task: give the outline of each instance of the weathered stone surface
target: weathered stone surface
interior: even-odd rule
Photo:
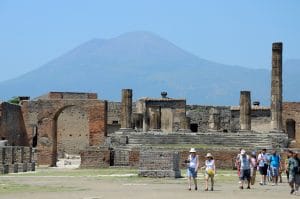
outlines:
[[[241,91],[240,94],[240,129],[243,130],[251,130],[251,100],[250,91]]]
[[[273,43],[272,46],[272,71],[271,92],[271,127],[272,131],[277,131],[281,132],[282,130],[282,44],[283,43],[279,42],[277,43]]]
[[[83,168],[106,168],[110,166],[110,151],[108,148],[100,147],[102,148],[96,147],[88,147],[88,148],[82,151],[80,155],[81,157],[81,163],[80,167]]]
[[[132,90],[130,89],[122,89],[122,94],[121,111],[121,129],[128,129],[132,128],[131,121],[132,123]]]
[[[138,176],[149,177],[169,177],[176,178],[181,177],[180,167],[179,164],[180,160],[180,156],[178,152],[168,151],[141,151],[140,153],[139,172]]]

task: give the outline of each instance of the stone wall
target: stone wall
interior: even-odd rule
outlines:
[[[65,108],[59,115],[57,119],[57,146],[58,158],[63,158],[67,154],[79,154],[79,152],[89,146],[89,129],[88,116],[86,112],[82,108],[75,106],[71,106]]]
[[[209,123],[210,111],[215,108],[220,114],[220,131],[227,132],[235,132],[239,131],[240,127],[239,118],[240,120],[240,113],[239,106],[209,106],[191,105],[187,105],[186,111],[187,117],[190,117],[191,121],[191,125],[198,125],[198,132],[207,132],[209,129]],[[252,106],[251,111],[251,126],[253,131],[259,132],[263,132],[265,133],[270,131],[270,107]]]
[[[199,127],[197,132],[206,132],[209,128],[209,122],[210,110],[213,108],[218,110],[220,114],[220,131],[230,131],[235,130],[234,126],[232,130],[231,118],[231,114],[230,107],[228,106],[212,106],[192,105],[187,105],[186,108],[186,114],[191,120],[190,122],[192,125],[195,124]]]
[[[70,99],[71,94],[68,92],[68,99],[53,98],[53,96],[49,98],[29,101],[22,101],[22,107],[23,115],[28,137],[28,142],[32,145],[34,136],[34,128],[36,128],[37,139],[38,161],[40,165],[46,165],[55,166],[57,159],[57,153],[62,151],[60,147],[63,146],[69,149],[79,147],[80,150],[87,146],[98,146],[104,142],[107,135],[107,105],[106,101],[102,101],[95,99],[81,99],[81,97],[74,99]],[[95,96],[92,94],[80,94],[79,96]],[[65,94],[58,93],[57,95],[61,96]],[[76,93],[74,95],[78,97]]]
[[[10,145],[17,146],[15,145],[22,146],[27,146],[29,145],[28,141],[22,113],[21,108],[21,106],[4,102],[0,104],[0,137],[2,137],[8,140],[8,144]]]
[[[30,147],[12,146],[6,146],[4,147],[0,147],[0,174],[13,173],[24,172],[31,171],[35,171],[35,163],[33,160],[33,155],[32,150]]]
[[[181,177],[181,173],[179,164],[180,162],[180,157],[179,153],[172,151],[150,151],[146,150],[148,151],[141,151],[140,154],[139,167],[139,171],[138,175],[140,176],[147,177],[171,177],[176,178]]]
[[[289,135],[290,138],[296,140],[298,146],[300,146],[300,103],[298,102],[284,102],[283,105],[283,111],[282,115],[283,119],[283,129],[289,134],[294,133],[294,137],[293,135]]]
[[[83,168],[108,168],[110,165],[110,150],[107,148],[101,147],[103,148],[95,147],[89,147],[80,152],[81,159],[81,163],[80,167]]]

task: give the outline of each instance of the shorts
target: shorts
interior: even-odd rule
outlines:
[[[197,177],[197,173],[195,169],[195,168],[188,167],[187,172],[187,176],[190,177],[196,178]]]
[[[251,175],[250,169],[244,169],[246,170],[242,169],[240,175],[240,180],[250,180],[251,178],[250,173]]]
[[[277,167],[272,167],[270,168],[271,172],[271,176],[273,177],[277,177],[279,174],[279,168]]]
[[[213,178],[215,174],[213,173],[215,172],[209,173],[207,172],[209,171],[205,171],[205,177],[208,177]]]
[[[267,175],[268,166],[266,163],[262,168],[260,165],[259,170],[260,174],[263,175]]]

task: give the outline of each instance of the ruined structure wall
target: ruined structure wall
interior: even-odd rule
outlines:
[[[57,119],[57,147],[58,157],[64,157],[65,154],[79,154],[80,150],[85,150],[89,145],[89,129],[88,116],[86,112],[79,107],[72,106],[64,109],[59,115]]]
[[[190,124],[197,124],[198,126],[198,132],[206,132],[209,128],[209,119],[211,107],[217,109],[220,113],[220,128],[221,132],[222,130],[229,131],[234,130],[237,128],[235,126],[231,124],[231,114],[230,107],[222,106],[211,106],[191,105],[187,105],[186,110],[186,116],[191,118]],[[239,117],[236,119],[239,120]]]
[[[0,136],[3,137],[8,140],[8,144],[10,145],[21,146],[28,146],[29,144],[27,140],[27,135],[25,127],[22,113],[21,108],[19,105],[12,104],[5,102],[4,102],[0,104]]]
[[[28,135],[32,135],[32,127],[37,126],[38,137],[37,142],[37,147],[39,152],[38,157],[39,164],[50,165],[54,165],[56,164],[58,141],[57,127],[58,121],[60,115],[66,108],[71,107],[80,107],[86,113],[88,120],[88,146],[94,146],[102,144],[105,140],[107,127],[107,105],[106,101],[92,100],[39,100],[37,101],[23,101],[23,113]],[[74,116],[66,114],[63,118],[75,122],[82,124],[81,122],[86,122],[86,120],[74,120]],[[77,145],[77,140],[70,138],[69,144]],[[32,142],[32,136],[30,136],[28,140]],[[81,134],[87,133],[85,129]]]
[[[240,130],[240,113],[239,106],[235,107],[219,106],[209,106],[191,105],[187,105],[187,117],[191,117],[191,124],[198,124],[198,132],[206,132],[209,128],[209,124],[210,110],[213,108],[219,111],[220,115],[220,131],[230,131],[234,132]],[[253,131],[262,132],[270,132],[270,108],[266,107],[252,107],[251,112],[251,127]]]
[[[300,103],[298,102],[284,102],[283,105],[283,115],[282,113],[283,121],[283,130],[284,128],[285,132],[288,132],[287,125],[288,120],[294,121],[295,123],[295,138],[297,143],[299,144],[300,142]]]

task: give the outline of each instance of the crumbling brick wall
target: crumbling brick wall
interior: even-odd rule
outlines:
[[[27,139],[27,135],[21,109],[21,106],[15,104],[11,104],[6,102],[4,102],[0,104],[0,137],[2,137],[9,141],[8,142],[9,145],[28,146],[29,144]]]
[[[108,148],[90,147],[80,153],[81,159],[81,163],[80,167],[83,168],[106,168],[110,166],[110,151]]]
[[[38,140],[37,138],[38,161],[40,165],[48,165],[52,166],[56,165],[58,144],[58,138],[60,138],[58,134],[60,131],[58,123],[58,118],[66,111],[72,107],[76,110],[80,110],[78,116],[81,112],[86,114],[87,122],[86,120],[78,119],[72,115],[65,114],[62,118],[64,120],[74,120],[71,122],[76,122],[80,125],[87,125],[87,129],[82,132],[75,135],[79,136],[83,136],[79,139],[74,139],[70,135],[68,141],[70,145],[77,146],[83,143],[82,149],[86,146],[88,142],[88,146],[98,146],[104,142],[107,135],[107,102],[94,99],[96,95],[90,94],[74,93],[74,99],[72,99],[72,93],[57,93],[50,93],[48,97],[43,96],[43,98],[41,99],[29,101],[22,101],[22,108],[26,127],[28,135],[28,142],[32,145],[33,137],[33,127],[37,127]],[[80,142],[80,139],[88,140],[87,142]],[[68,135],[64,137],[67,139]],[[70,131],[66,132],[70,134]]]
[[[299,147],[300,145],[300,103],[298,102],[284,102],[283,105],[283,116],[282,114],[283,120],[283,130],[284,128],[285,132],[288,132],[287,125],[288,120],[291,120],[295,122],[294,125],[295,129],[295,138],[298,145]]]

